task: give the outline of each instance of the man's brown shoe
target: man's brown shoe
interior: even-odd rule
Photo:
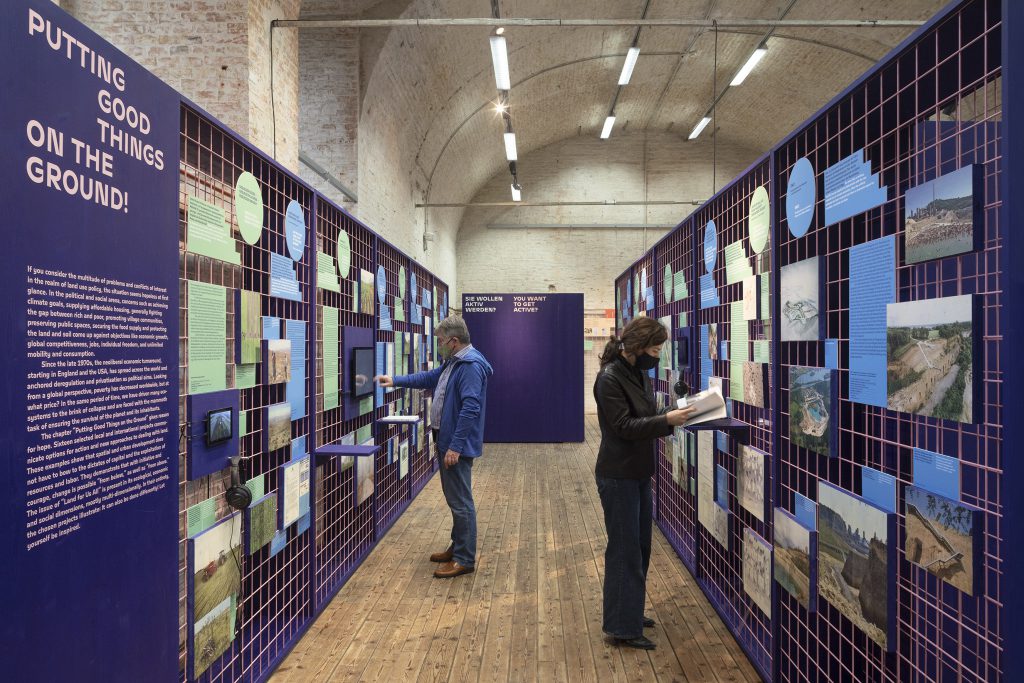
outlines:
[[[446,551],[435,553],[430,556],[430,561],[437,563],[447,563],[453,561],[453,548],[449,547]]]
[[[453,578],[463,574],[471,573],[475,571],[475,567],[468,567],[460,565],[458,562],[451,561],[441,565],[434,573],[435,578]]]

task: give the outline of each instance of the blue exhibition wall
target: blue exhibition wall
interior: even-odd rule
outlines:
[[[353,397],[352,348],[376,349],[378,365],[410,372],[433,365],[432,324],[446,314],[448,289],[440,279],[47,1],[14,0],[1,9],[4,107],[0,107],[5,152],[2,173],[8,220],[3,272],[8,292],[7,363],[1,365],[10,457],[0,479],[10,521],[1,532],[5,616],[0,658],[11,680],[264,681],[435,472],[425,421],[429,394],[401,391]],[[253,503],[236,513],[224,494],[233,484],[249,488]],[[380,420],[395,412],[420,416],[412,425],[388,425]]]
[[[1019,514],[1003,492],[1012,489],[1002,450],[1015,413],[1003,390],[1019,372],[1005,308],[1022,292],[1007,255],[1020,252],[1009,225],[1017,204],[1008,194],[1006,140],[1016,128],[1002,105],[1013,101],[1005,75],[1021,68],[1020,54],[1009,43],[1007,4],[992,0],[954,2],[885,59],[704,204],[614,282],[619,325],[640,314],[661,318],[690,342],[690,364],[674,368],[699,389],[720,382],[734,425],[703,442],[692,429],[662,443],[656,521],[765,680],[980,681],[1016,680],[1020,673],[1011,652],[1021,642],[1004,577],[1013,573]],[[665,296],[664,266],[689,273],[685,304]],[[758,580],[770,550],[772,582]],[[679,264],[675,245],[686,244],[688,262]]]
[[[50,2],[9,1],[0,8],[0,57],[5,66],[0,77],[3,162],[0,178],[4,190],[3,307],[5,362],[0,364],[6,457],[0,480],[5,519],[0,536],[4,555],[0,601],[4,608],[0,654],[7,677],[23,681],[81,680],[82,672],[108,669],[108,680],[174,679],[177,671],[176,500],[178,407],[175,391],[177,316],[175,197],[177,190],[177,94]]]
[[[469,329],[474,347],[481,351],[494,368],[494,375],[489,379],[484,437],[486,442],[580,442],[584,439],[583,354],[579,341],[583,333],[583,294],[493,294],[463,294],[463,316]],[[544,381],[544,391],[537,391],[538,381]]]

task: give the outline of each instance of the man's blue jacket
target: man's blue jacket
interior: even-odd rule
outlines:
[[[477,457],[482,454],[487,382],[494,370],[481,353],[474,348],[469,351],[464,358],[453,357],[431,371],[393,378],[395,386],[434,391],[446,365],[450,363],[454,364],[448,380],[440,425],[433,425],[438,431],[437,443],[438,451],[442,456],[450,449],[466,457]]]

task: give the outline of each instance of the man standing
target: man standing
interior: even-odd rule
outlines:
[[[430,422],[438,455],[444,454],[440,475],[443,492],[453,517],[452,542],[446,551],[431,555],[431,561],[443,564],[433,573],[438,578],[451,578],[474,571],[476,559],[476,511],[471,489],[471,472],[474,459],[482,454],[487,381],[494,371],[485,357],[471,345],[468,328],[461,318],[451,316],[439,323],[435,330],[438,353],[444,363],[431,371],[393,378],[384,374],[374,378],[382,386],[434,390]]]

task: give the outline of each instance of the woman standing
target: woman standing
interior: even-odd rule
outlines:
[[[657,645],[643,635],[643,628],[653,626],[655,622],[643,615],[648,567],[650,563],[653,513],[651,480],[656,464],[655,439],[668,436],[692,415],[693,409],[658,411],[648,371],[658,366],[662,346],[668,339],[668,331],[654,319],[639,316],[627,324],[620,338],[611,337],[601,357],[601,369],[593,386],[602,436],[595,474],[604,514],[608,540],[605,562],[603,630],[619,644],[640,649],[654,649]]]

